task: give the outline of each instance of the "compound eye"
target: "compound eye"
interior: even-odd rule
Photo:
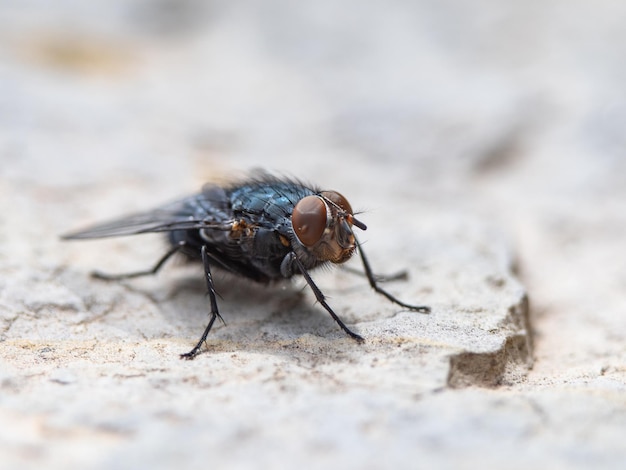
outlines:
[[[344,211],[349,214],[353,215],[352,209],[349,203],[345,197],[339,193],[335,191],[324,191],[320,194],[338,206]]]
[[[292,215],[292,223],[296,236],[303,245],[309,247],[315,245],[320,239],[326,227],[327,221],[327,216],[326,205],[320,197],[316,196],[307,196],[300,200],[295,206]]]

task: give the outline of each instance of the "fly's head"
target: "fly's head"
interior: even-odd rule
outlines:
[[[356,243],[352,229],[353,225],[365,231],[366,225],[354,218],[351,206],[345,198],[340,193],[333,191],[324,191],[317,195],[305,196],[295,205],[292,215],[292,225],[296,239],[314,258],[321,262],[328,261],[335,263],[342,263],[346,261],[354,254]]]

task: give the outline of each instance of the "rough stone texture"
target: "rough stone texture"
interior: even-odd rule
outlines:
[[[624,52],[626,6],[614,1],[474,2],[316,2],[294,6],[287,2],[114,1],[6,2],[0,7],[0,462],[1,468],[161,468],[180,467],[275,468],[302,465],[312,468],[622,468],[626,457],[626,243]],[[266,288],[224,276],[217,278],[221,311],[227,323],[212,331],[206,352],[191,363],[177,359],[194,344],[206,323],[207,302],[199,266],[168,266],[156,278],[110,283],[89,278],[90,269],[125,272],[152,265],[165,248],[158,236],[63,244],[56,235],[89,223],[152,206],[193,191],[207,180],[225,180],[253,167],[264,167],[308,179],[344,193],[370,228],[360,237],[376,270],[384,274],[407,268],[410,279],[385,285],[400,298],[433,306],[431,316],[404,311],[372,293],[363,278],[338,269],[314,275],[340,316],[368,339],[362,346],[346,338],[300,282]]]

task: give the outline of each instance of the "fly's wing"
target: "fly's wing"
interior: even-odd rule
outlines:
[[[156,232],[167,232],[177,230],[210,229],[217,230],[230,230],[233,224],[232,215],[229,210],[229,200],[223,189],[216,186],[205,186],[200,194],[171,203],[147,212],[135,214],[108,222],[90,227],[84,230],[65,234],[61,238],[66,240],[81,239],[89,239],[124,236],[138,234]]]

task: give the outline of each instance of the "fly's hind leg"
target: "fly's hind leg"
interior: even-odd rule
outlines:
[[[179,356],[183,359],[192,360],[198,355],[216,319],[219,317],[222,322],[224,322],[218,310],[216,295],[217,296],[214,286],[212,275],[210,269],[209,258],[207,252],[207,247],[203,245],[201,252],[207,286],[211,309],[210,313],[211,317],[200,339],[192,350]]]
[[[169,259],[185,247],[186,243],[181,241],[170,249],[156,264],[153,268],[147,270],[120,274],[113,274],[103,273],[99,271],[95,271],[91,273],[91,276],[98,279],[107,280],[118,280],[134,278],[151,275],[155,275],[165,263]]]

